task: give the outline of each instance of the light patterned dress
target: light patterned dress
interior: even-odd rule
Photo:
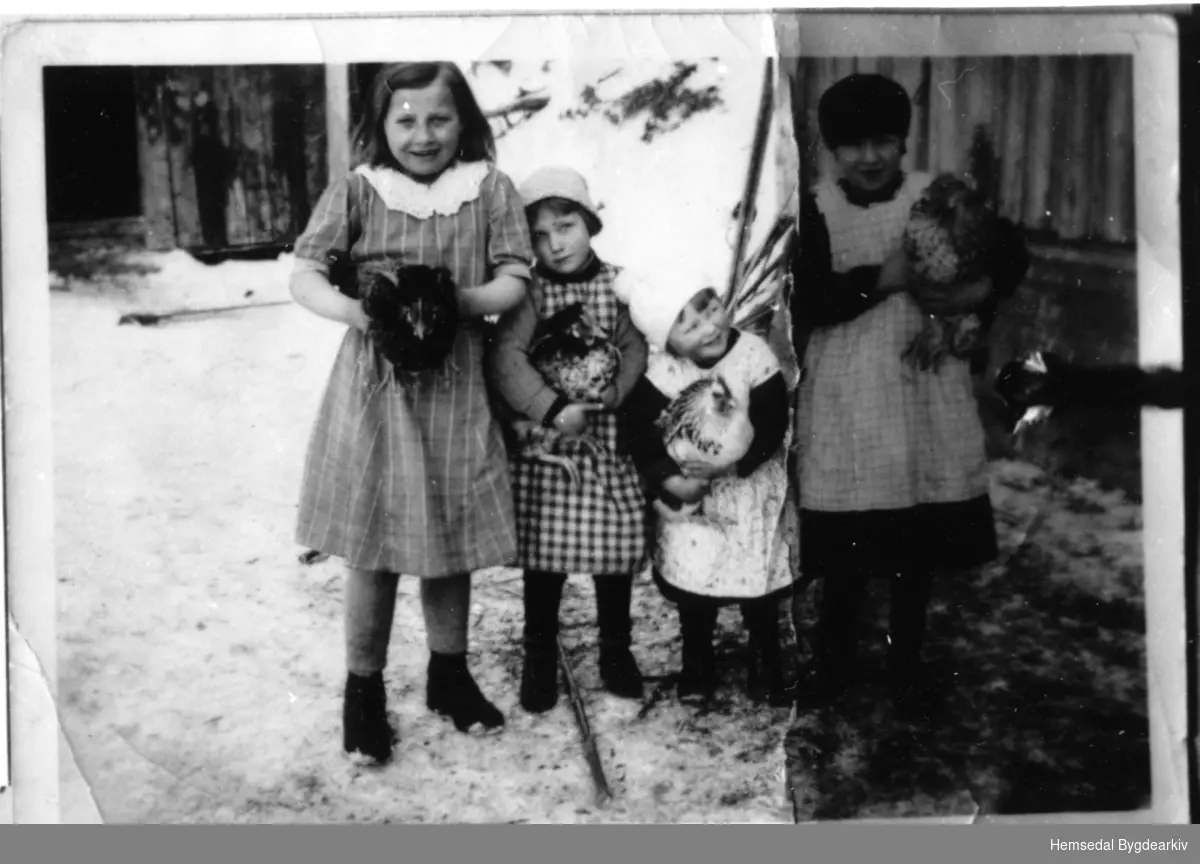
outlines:
[[[481,321],[463,321],[447,362],[412,384],[397,379],[371,339],[352,327],[344,336],[314,425],[304,467],[296,537],[300,544],[342,558],[352,567],[434,578],[511,563],[516,553],[515,519],[503,437],[491,411],[483,373],[484,341]],[[379,259],[447,267],[460,288],[478,287],[502,272],[529,279],[533,255],[522,204],[509,178],[484,162],[452,166],[431,186],[418,185],[394,170],[361,168],[329,185],[295,247],[299,268],[325,269],[331,253],[346,255],[356,264]]]
[[[655,564],[659,574],[670,586],[696,595],[733,601],[761,598],[787,588],[793,581],[787,534],[789,509],[787,458],[789,433],[781,448],[746,478],[728,477],[715,479],[699,513],[679,520],[658,519]],[[666,398],[673,399],[692,382],[720,373],[735,392],[747,392],[781,372],[779,361],[767,342],[753,334],[743,331],[730,352],[709,370],[662,351],[650,356],[646,377]]]
[[[922,326],[922,314],[911,296],[896,293],[852,321],[813,331],[805,355],[806,376],[800,388],[797,416],[797,446],[800,453],[800,496],[803,509],[833,513],[899,509],[973,499],[989,492],[983,431],[973,394],[968,362],[950,357],[937,372],[919,371],[902,362],[901,355]],[[829,229],[834,272],[847,272],[858,266],[879,266],[899,244],[912,205],[931,179],[926,174],[910,174],[894,198],[862,208],[850,204],[834,180],[826,180],[816,191],[816,201]]]

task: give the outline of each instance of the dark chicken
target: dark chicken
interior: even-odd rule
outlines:
[[[359,290],[364,310],[371,322],[368,334],[398,374],[413,374],[438,369],[451,353],[458,331],[458,307],[455,284],[448,269],[423,265],[400,265],[375,264],[364,266],[360,272]]]
[[[551,388],[572,402],[585,403],[601,403],[607,390],[615,381],[621,369],[621,354],[588,313],[584,305],[576,303],[566,307],[540,324],[529,354],[531,364]],[[561,433],[526,420],[513,424],[524,456],[562,467],[576,485],[581,481],[575,462],[564,453],[572,449],[585,454],[596,452],[594,442],[585,436],[575,436],[569,443]]]
[[[1141,406],[1177,409],[1199,401],[1200,391],[1196,376],[1190,376],[1181,370],[1165,367],[1148,369],[1130,365],[1091,367],[1074,364],[1052,353],[1034,352],[1028,359],[1007,363],[997,374],[995,388],[1008,407],[1017,431],[1047,416],[1052,410],[1061,408],[1110,406],[1115,407]]]
[[[991,270],[993,253],[998,241],[999,221],[992,195],[991,168],[993,157],[986,134],[981,128],[976,130],[970,158],[971,166],[966,179],[945,173],[934,179],[913,206],[903,238],[903,246],[914,286],[943,291],[980,280]],[[936,370],[947,354],[961,358],[980,345],[984,329],[979,315],[974,312],[946,317],[926,315],[923,328],[904,352],[905,359],[920,370]]]

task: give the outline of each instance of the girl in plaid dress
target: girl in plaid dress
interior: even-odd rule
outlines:
[[[294,298],[314,313],[348,325],[312,433],[304,469],[297,530],[298,542],[346,560],[345,629],[348,674],[344,698],[344,748],[383,762],[389,759],[396,735],[387,720],[383,677],[400,573],[419,576],[429,650],[427,707],[450,716],[462,732],[477,722],[490,729],[504,724],[502,714],[483,696],[465,665],[471,571],[512,562],[517,543],[502,434],[490,411],[483,371],[483,316],[503,313],[524,299],[532,255],[521,203],[512,182],[495,168],[493,135],[460,70],[451,63],[412,63],[386,67],[375,80],[356,139],[356,168],[329,185],[295,247]],[[340,259],[360,269],[379,260],[446,267],[453,277],[461,319],[453,348],[441,367],[414,379],[396,376],[368,332],[369,322],[354,291],[334,288],[330,263]]]
[[[600,647],[599,670],[607,691],[633,700],[642,696],[643,678],[630,650],[632,624],[630,611],[633,576],[643,565],[645,549],[644,500],[638,476],[629,456],[627,437],[616,413],[645,369],[646,343],[630,322],[626,302],[628,277],[621,269],[596,257],[590,239],[603,228],[582,176],[570,169],[553,167],[537,171],[521,186],[537,258],[535,278],[525,302],[500,320],[491,375],[497,392],[517,415],[563,433],[559,450],[579,468],[578,486],[562,468],[514,451],[512,461],[517,512],[519,563],[524,569],[525,657],[520,694],[521,706],[533,713],[549,711],[557,702],[557,640],[559,609],[567,573],[592,573],[595,586]],[[550,388],[530,363],[528,354],[540,323],[572,304],[582,304],[599,329],[621,352],[620,372],[600,404],[572,403]],[[585,436],[593,446],[582,451],[578,436]]]
[[[780,653],[779,602],[792,591],[793,578],[785,527],[789,513],[787,459],[790,412],[788,384],[772,347],[757,335],[735,329],[716,291],[677,284],[638,291],[631,300],[632,318],[654,349],[645,374],[627,403],[634,459],[654,498],[656,521],[653,579],[666,598],[678,606],[682,639],[682,668],[678,688],[679,696],[711,698],[716,685],[714,633],[719,606],[739,603],[750,639],[747,688],[756,697],[764,694],[775,705],[787,698]],[[753,435],[748,451],[729,471],[719,472],[705,462],[679,464],[670,456],[656,422],[685,388],[702,378],[720,374],[735,393],[745,393]],[[704,502],[700,512],[686,516],[680,505]]]
[[[1024,276],[1029,258],[1015,226],[1005,222],[1006,244],[991,275],[940,300],[908,289],[901,239],[912,205],[932,178],[900,169],[912,115],[909,97],[898,83],[879,75],[852,75],[827,89],[818,106],[821,136],[836,158],[840,176],[823,180],[802,202],[792,312],[796,348],[807,344],[797,414],[797,429],[802,567],[824,579],[816,647],[818,682],[805,700],[820,702],[842,695],[856,679],[857,614],[869,579],[878,576],[890,580],[889,682],[901,703],[929,693],[920,658],[928,599],[934,570],[959,570],[983,564],[998,554],[984,441],[971,375],[986,363],[986,347],[968,360],[949,357],[938,371],[915,371],[900,359],[906,347],[921,328],[923,311],[944,315],[977,310],[989,321],[999,299],[1011,294]]]

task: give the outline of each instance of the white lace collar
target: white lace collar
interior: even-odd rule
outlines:
[[[492,168],[486,161],[465,163],[458,163],[448,169],[431,184],[422,184],[392,168],[361,165],[355,171],[365,178],[381,197],[388,209],[403,212],[418,218],[428,218],[435,214],[448,216],[456,214],[465,204],[478,198],[482,183]]]

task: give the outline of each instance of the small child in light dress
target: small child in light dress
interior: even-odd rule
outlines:
[[[678,688],[679,696],[711,698],[716,688],[714,633],[719,606],[739,603],[750,640],[747,684],[752,694],[782,705],[787,696],[782,665],[779,625],[780,601],[792,593],[793,579],[785,530],[788,503],[787,444],[791,428],[787,380],[771,347],[760,336],[735,329],[715,289],[676,284],[637,289],[631,299],[632,318],[652,348],[647,371],[627,403],[633,456],[655,502],[654,580],[665,596],[678,607],[682,638],[682,667]],[[683,389],[705,377],[721,375],[748,413],[754,434],[747,453],[728,470],[717,471],[702,461],[679,464],[670,456],[657,421]]]

